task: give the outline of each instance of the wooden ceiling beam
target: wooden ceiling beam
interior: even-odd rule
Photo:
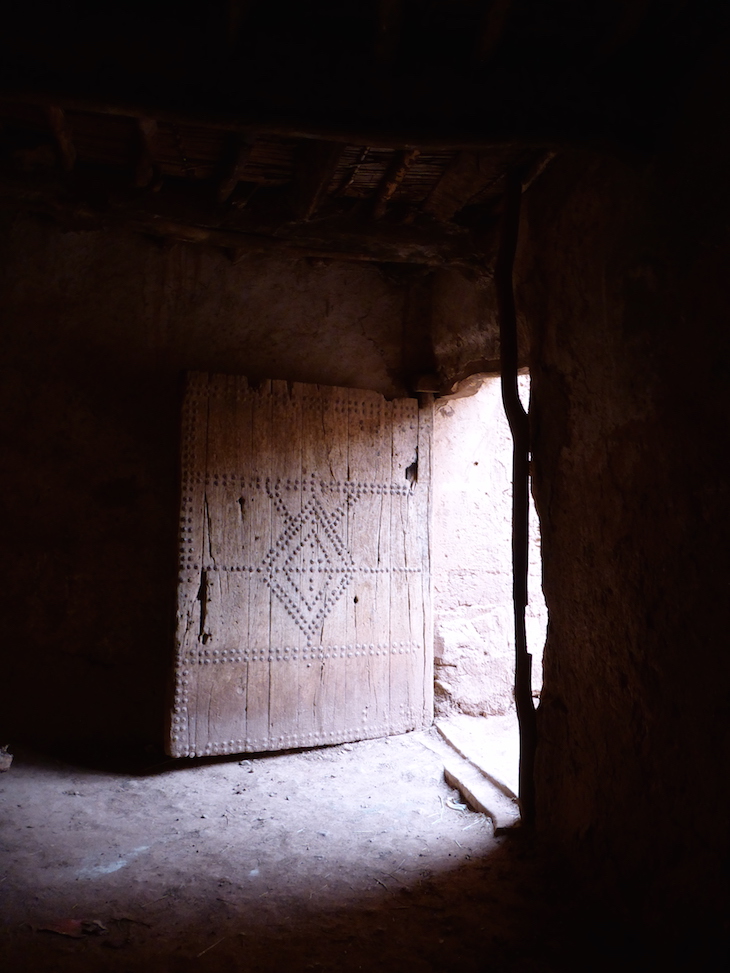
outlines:
[[[374,219],[379,219],[384,216],[387,210],[388,203],[403,181],[408,171],[420,154],[420,149],[409,149],[395,152],[392,160],[385,172],[376,192],[373,213]]]
[[[339,196],[343,196],[354,182],[362,166],[366,160],[370,150],[369,146],[365,146],[361,148],[355,161],[349,165],[340,183],[336,189],[334,195]]]
[[[233,144],[232,158],[226,170],[217,187],[217,199],[220,204],[227,201],[243,178],[244,171],[249,159],[255,141],[254,137],[247,137],[233,136]]]
[[[155,148],[158,126],[155,120],[140,116],[137,120],[137,134],[138,150],[133,183],[136,188],[145,188],[151,185],[155,180],[158,170],[155,159],[156,155]]]
[[[294,212],[298,219],[309,220],[315,213],[325,198],[341,157],[346,146],[342,143],[307,140],[302,146],[298,156],[294,178]]]
[[[64,109],[56,105],[50,105],[47,110],[48,122],[54,137],[62,166],[65,171],[69,172],[73,170],[76,160],[76,151],[71,132]]]

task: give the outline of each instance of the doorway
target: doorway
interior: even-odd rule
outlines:
[[[514,699],[514,630],[512,596],[511,534],[512,442],[501,399],[500,377],[493,375],[474,375],[458,385],[453,394],[436,400],[433,445],[433,542],[435,714],[437,725],[447,722],[456,727],[460,739],[471,737],[474,759],[516,792],[519,746]],[[533,658],[533,697],[539,698],[547,615],[542,589],[539,525],[534,504],[530,498],[529,601],[526,617],[528,648]],[[529,373],[519,375],[520,394],[526,408],[529,400]]]
[[[273,381],[250,386],[243,376],[189,375],[184,420],[176,686],[170,729],[170,755],[190,757],[279,750],[376,738],[432,725],[434,687],[437,716],[472,732],[496,731],[512,738],[502,762],[517,766],[511,578],[511,444],[497,376],[474,375],[435,405],[400,398],[389,402],[374,393]],[[546,620],[540,585],[539,537],[533,509],[530,639],[538,670]],[[499,776],[516,793],[513,771]],[[529,395],[529,376],[521,376],[522,394]]]

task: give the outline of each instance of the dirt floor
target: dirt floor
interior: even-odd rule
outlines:
[[[460,807],[460,797],[444,783],[438,735],[433,731],[304,752],[202,761],[170,761],[148,754],[146,760],[66,762],[20,749],[9,772],[0,775],[0,848],[4,860],[0,872],[0,968],[7,973],[98,971],[319,971],[352,970],[421,973],[503,970],[517,973],[628,968],[617,938],[590,932],[554,881],[553,871],[537,859],[523,835],[494,836],[490,819]]]

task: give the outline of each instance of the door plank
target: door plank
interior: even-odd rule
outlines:
[[[267,581],[271,589],[269,737],[274,749],[285,749],[301,746],[298,707],[299,670],[312,663],[304,658],[306,642],[299,621],[302,615],[303,532],[296,533],[296,527],[302,523],[303,491],[301,456],[302,418],[301,396],[284,381],[273,381],[272,386],[272,435],[276,441],[276,430],[287,430],[287,448],[276,449],[271,457],[270,474],[266,481],[272,509],[271,547],[265,563],[271,573]]]
[[[245,746],[241,752],[255,752],[265,749],[269,734],[270,667],[269,658],[271,641],[270,590],[262,581],[262,564],[271,547],[272,533],[271,502],[265,490],[265,480],[271,465],[275,447],[272,429],[272,406],[271,383],[266,380],[255,392],[251,390],[251,456],[246,485],[250,528],[248,548],[242,552],[242,564],[250,580],[249,595],[249,633],[247,646],[246,723]]]
[[[195,744],[197,749],[204,748],[209,739],[224,739],[231,750],[242,746],[246,736],[245,682],[244,666],[241,649],[248,637],[248,614],[249,576],[242,571],[238,553],[247,544],[244,511],[241,503],[242,469],[246,469],[251,449],[250,403],[246,378],[221,375],[220,380],[209,381],[208,432],[206,464],[205,549],[204,558],[204,582],[201,586],[205,616],[200,649],[202,670],[198,682],[198,718]]]
[[[207,435],[208,375],[194,373],[187,376],[181,427],[181,486],[178,577],[178,607],[176,633],[176,656],[173,700],[168,722],[169,753],[174,756],[182,755],[194,748],[196,706],[189,696],[195,690],[201,620],[200,607],[201,572],[203,560],[203,536],[205,493],[205,474]]]
[[[413,512],[413,492],[417,487],[417,432],[418,414],[417,403],[411,400],[399,400],[394,403],[391,477],[396,499],[391,512],[392,581],[390,595],[391,639],[390,662],[390,697],[391,719],[401,732],[413,728],[417,722],[414,704],[422,691],[421,685],[411,685],[406,681],[414,674],[409,660],[411,655],[420,651],[418,625],[414,626],[414,615],[419,609],[411,600],[412,591],[409,574],[419,571],[420,565],[413,563],[408,536],[409,529],[418,530],[420,526]]]
[[[342,389],[318,386],[316,397],[312,395],[314,410],[321,423],[321,434],[313,436],[308,448],[307,460],[315,471],[319,471],[323,490],[322,501],[331,527],[341,538],[345,548],[351,550],[349,539],[350,496],[348,486],[347,400]],[[316,732],[322,742],[345,738],[348,724],[348,708],[346,700],[346,676],[347,662],[343,649],[351,642],[349,600],[347,589],[341,596],[333,601],[329,613],[322,619],[319,637],[323,657],[319,661],[319,678],[310,689],[313,693],[311,704],[316,715]],[[328,572],[335,570],[335,565],[328,561],[324,566]]]
[[[381,527],[380,518],[379,488],[383,483],[376,478],[377,453],[381,450],[380,435],[385,403],[381,396],[351,390],[349,420],[349,457],[350,477],[355,491],[350,520],[351,549],[358,552],[357,566],[350,592],[355,627],[353,651],[348,651],[347,687],[349,708],[355,721],[354,733],[366,736],[377,735],[377,729],[388,722],[389,707],[382,704],[383,696],[388,693],[388,674],[375,668],[375,645],[387,645],[388,608],[383,602],[383,587],[377,585],[378,539]]]

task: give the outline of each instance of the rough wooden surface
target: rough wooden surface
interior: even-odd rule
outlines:
[[[173,756],[276,750],[376,737],[423,727],[432,719],[432,646],[430,593],[430,469],[431,401],[397,400],[390,403],[375,393],[275,381],[250,387],[245,378],[199,374],[189,376],[183,415],[181,530],[175,694],[168,745]]]

